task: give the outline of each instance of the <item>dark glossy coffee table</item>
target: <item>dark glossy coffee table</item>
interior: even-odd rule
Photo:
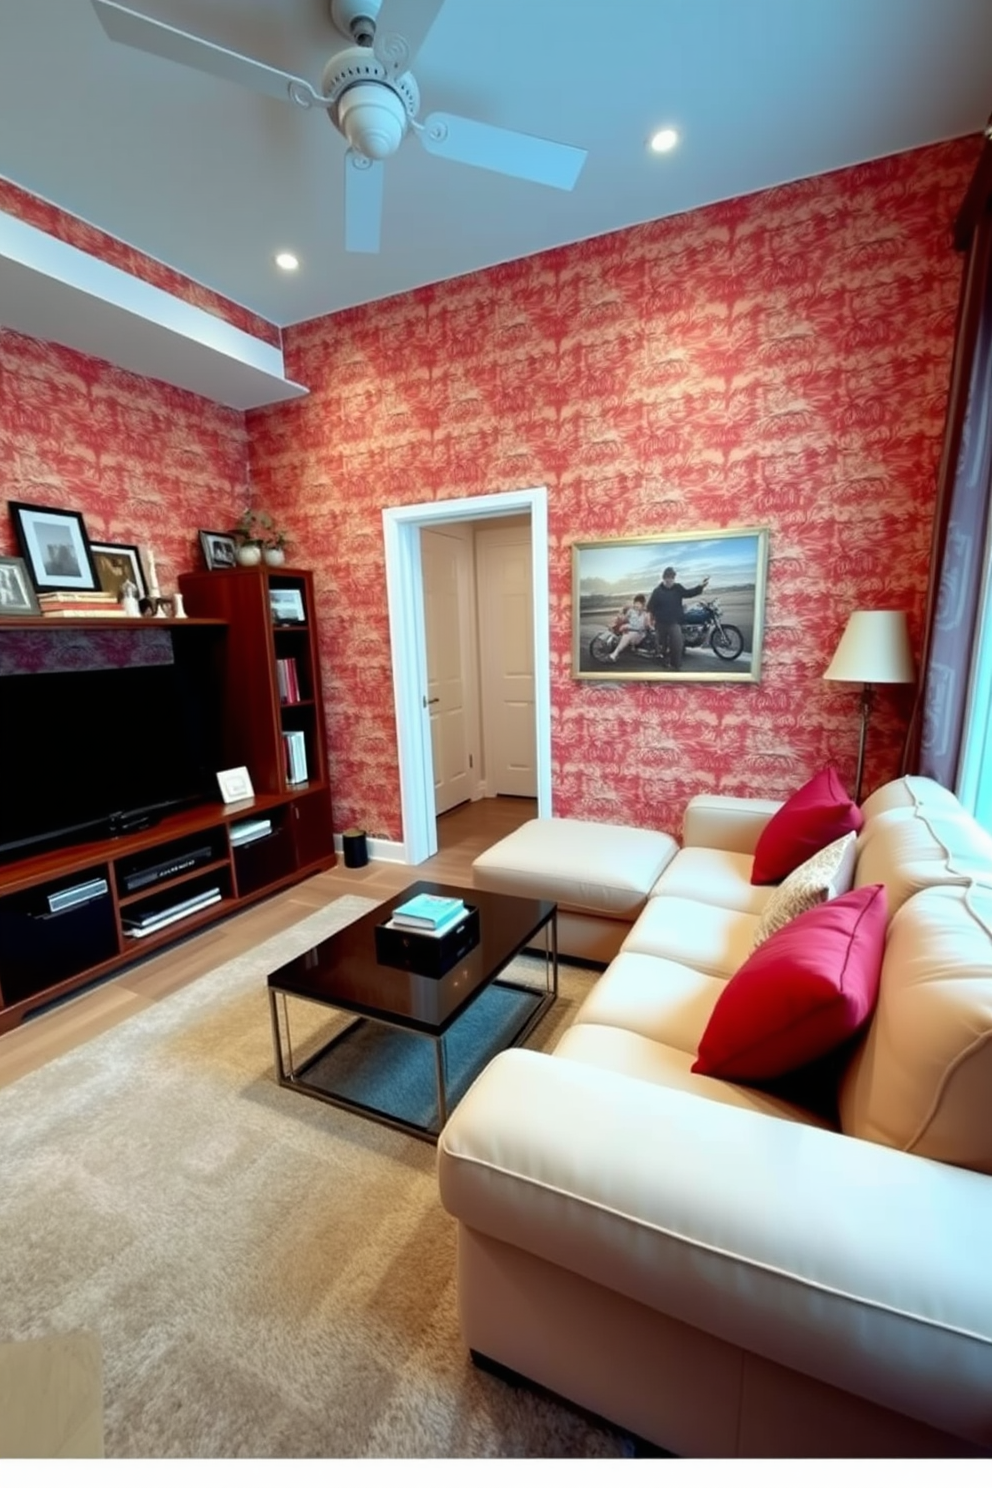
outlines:
[[[522,1042],[555,1001],[558,992],[557,907],[554,902],[452,887],[432,881],[419,881],[275,971],[267,978],[277,1080],[280,1084],[434,1142],[452,1106],[495,1053]],[[420,891],[460,897],[479,910],[479,941],[448,972],[437,978],[382,965],[376,955],[375,928],[389,919],[394,909]],[[294,1050],[290,1008],[297,999],[355,1016],[346,1027],[298,1057]],[[545,930],[543,986],[537,989],[502,979],[501,973],[541,930]],[[430,1112],[423,1108],[431,1049],[411,1047],[410,1035],[433,1042],[433,1075],[426,1093]]]

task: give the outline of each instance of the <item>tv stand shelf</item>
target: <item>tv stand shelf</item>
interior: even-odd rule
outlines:
[[[212,675],[223,703],[224,755],[217,768],[247,765],[256,795],[234,805],[210,801],[173,812],[145,828],[0,861],[0,1034],[14,1028],[29,1014],[281,889],[334,865],[331,807],[311,576],[303,570],[282,570],[278,582],[298,592],[309,620],[306,642],[293,642],[294,677],[305,691],[307,782],[288,785],[282,719],[300,712],[279,699],[286,672],[275,664],[287,652],[274,638],[267,575],[237,571],[182,576],[181,588],[193,615],[190,619],[27,618],[0,622],[0,635],[16,630],[173,630],[200,634],[212,658]],[[250,666],[251,684],[245,687],[245,669]],[[141,747],[139,726],[134,747]]]
[[[226,621],[214,618],[187,618],[179,622],[169,617],[131,617],[116,613],[109,616],[62,617],[56,616],[25,616],[14,618],[0,615],[0,629],[11,630],[84,630],[107,629],[121,630],[144,629],[173,629],[180,625],[185,629],[191,627],[225,627]]]

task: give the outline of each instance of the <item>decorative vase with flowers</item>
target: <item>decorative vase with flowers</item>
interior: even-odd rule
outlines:
[[[278,526],[274,518],[267,511],[246,507],[231,534],[238,544],[236,557],[239,563],[253,566],[262,561],[274,566],[282,564],[285,560],[285,548],[290,539],[285,530]]]

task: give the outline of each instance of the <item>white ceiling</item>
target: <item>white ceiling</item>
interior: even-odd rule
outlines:
[[[601,0],[447,0],[414,63],[424,114],[437,108],[588,149],[589,156],[574,192],[562,192],[432,157],[409,135],[386,169],[382,251],[376,256],[345,254],[342,227],[344,142],[320,110],[307,111],[109,41],[88,0],[0,0],[0,174],[278,323],[284,325],[692,207],[981,129],[992,107],[992,0]],[[127,0],[132,8],[304,78],[319,86],[324,61],[347,44],[328,20],[326,0]],[[679,128],[683,143],[672,156],[651,156],[645,138],[663,123]],[[303,268],[292,278],[274,269],[271,255],[286,246],[298,253]]]

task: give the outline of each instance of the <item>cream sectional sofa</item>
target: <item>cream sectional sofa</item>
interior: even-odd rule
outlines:
[[[889,918],[877,1010],[839,1076],[834,1120],[783,1094],[691,1073],[699,1039],[726,980],[750,953],[756,922],[772,891],[749,884],[753,845],[778,804],[699,796],[687,808],[681,849],[659,832],[594,824],[532,823],[478,860],[478,884],[555,895],[565,907],[565,947],[617,946],[608,965],[552,1054],[514,1048],[493,1059],[452,1115],[438,1143],[441,1202],[458,1221],[458,1288],[463,1336],[476,1358],[509,1369],[670,1451],[686,1455],[799,1456],[945,1456],[992,1451],[992,840],[941,786],[908,776],[877,791],[865,804],[854,884],[885,884]]]

